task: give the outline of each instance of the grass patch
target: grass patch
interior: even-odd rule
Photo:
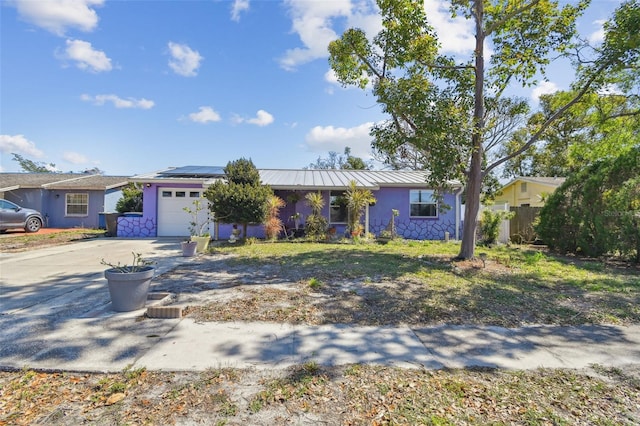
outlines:
[[[503,371],[487,369],[429,371],[365,365],[351,365],[340,367],[321,367],[311,362],[299,366],[271,372],[251,370],[216,369],[203,372],[144,372],[127,384],[126,396],[113,405],[107,405],[106,399],[92,398],[99,383],[104,384],[127,380],[124,374],[82,374],[48,373],[30,371],[0,372],[0,424],[257,424],[297,424],[306,419],[307,423],[345,425],[446,424],[604,424],[628,425],[640,423],[638,372],[596,366],[594,370],[583,372],[568,370]]]
[[[0,251],[5,252],[16,252],[64,244],[85,239],[104,237],[106,231],[97,229],[86,229],[70,229],[48,234],[30,234],[26,233],[21,235],[8,235],[0,237]]]
[[[600,260],[588,260],[559,256],[526,246],[482,248],[483,260],[455,261],[460,246],[454,243],[409,241],[401,240],[387,244],[303,243],[258,244],[220,248],[217,252],[224,261],[211,264],[212,275],[219,268],[251,278],[251,286],[239,290],[237,300],[214,303],[200,309],[198,319],[205,320],[209,311],[213,320],[258,320],[315,324],[343,323],[365,325],[411,325],[462,324],[495,325],[510,327],[531,324],[575,325],[580,324],[624,324],[640,322],[640,270],[629,265],[606,265]],[[289,284],[287,290],[269,288],[272,283]],[[200,267],[201,279],[208,273]]]

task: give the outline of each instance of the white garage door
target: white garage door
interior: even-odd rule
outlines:
[[[203,192],[201,189],[185,188],[158,188],[158,236],[190,236],[189,223],[191,220],[191,215],[184,211],[185,206],[193,209],[193,201],[201,197]],[[207,207],[200,212],[199,221],[201,224],[206,218],[209,213],[208,204]],[[203,232],[210,232],[208,225]],[[212,230],[214,224],[210,224]]]

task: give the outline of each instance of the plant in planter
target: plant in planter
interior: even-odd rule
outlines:
[[[203,212],[207,209],[205,197],[200,197],[192,202],[193,207],[184,207],[183,210],[190,215],[189,230],[191,235],[190,240],[197,243],[196,252],[204,252],[207,250],[210,239],[210,235],[206,230],[207,226],[211,223],[211,219],[207,211],[206,217],[203,218]]]
[[[105,271],[105,277],[107,280],[113,310],[120,312],[126,312],[141,309],[145,306],[151,280],[155,272],[154,262],[144,259],[140,253],[132,252],[133,256],[133,261],[131,265],[122,265],[118,262],[117,264],[110,263],[102,259],[101,264],[111,267]]]

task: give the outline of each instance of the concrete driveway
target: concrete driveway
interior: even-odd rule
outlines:
[[[180,238],[144,239],[130,239],[102,238],[65,245],[17,253],[0,253],[0,314],[16,314],[25,310],[34,315],[62,315],[77,317],[103,307],[109,304],[109,295],[103,273],[108,267],[100,263],[102,259],[115,264],[119,262],[130,264],[133,257],[132,252],[140,253],[146,258],[157,262],[158,274],[166,271],[185,259],[181,257]]]
[[[138,321],[141,311],[118,313],[112,311],[104,270],[108,268],[101,264],[101,258],[113,263],[132,263],[132,252],[141,253],[144,257],[157,262],[155,274],[160,274],[194,258],[181,257],[180,238],[136,239],[101,238],[59,246],[17,253],[0,253],[0,330],[0,367],[21,368],[27,366],[54,370],[61,369],[88,371],[117,371],[131,364],[176,325],[176,321]]]

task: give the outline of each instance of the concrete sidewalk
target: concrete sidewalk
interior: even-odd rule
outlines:
[[[311,361],[324,365],[361,363],[434,369],[482,366],[515,369],[529,369],[541,367],[583,368],[595,364],[617,367],[640,363],[640,326],[593,326],[571,327],[536,326],[508,329],[498,327],[442,326],[411,329],[407,327],[359,327],[344,325],[307,326],[285,324],[226,322],[197,323],[190,319],[142,319],[145,309],[122,314],[111,311],[100,258],[128,261],[132,250],[158,261],[159,274],[182,263],[199,262],[199,258],[182,258],[179,254],[179,240],[141,240],[103,239],[26,253],[0,255],[0,368],[31,368],[74,371],[120,371],[130,365],[154,370],[181,371],[223,367],[274,369]]]
[[[0,340],[0,367],[31,368],[76,371],[120,371],[128,365],[154,370],[175,371],[202,370],[221,367],[275,369],[311,361],[324,365],[362,363],[428,369],[478,367],[493,367],[510,369],[557,368],[583,368],[593,364],[620,367],[630,364],[640,364],[640,326],[595,326],[573,327],[536,326],[513,329],[494,327],[443,326],[414,329],[403,327],[355,327],[343,325],[307,326],[267,323],[197,323],[190,319],[138,319],[144,311],[97,318],[75,318],[60,322],[53,329],[46,317],[1,316],[0,326],[4,331]]]

